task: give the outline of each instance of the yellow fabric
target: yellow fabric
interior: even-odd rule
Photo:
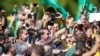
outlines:
[[[71,48],[72,46],[72,44],[67,44],[68,48],[67,49]]]
[[[94,31],[93,36],[96,37],[97,33],[95,32]]]
[[[100,50],[98,50],[95,55],[96,56],[100,56]]]
[[[10,21],[11,21],[11,16],[7,16],[7,20]]]
[[[56,18],[55,21],[57,23],[60,25],[62,24],[62,19],[60,18]]]
[[[55,39],[53,42],[59,41],[59,39]]]

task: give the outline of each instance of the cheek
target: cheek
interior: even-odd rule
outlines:
[[[68,43],[70,39],[68,38],[66,38],[66,42]]]
[[[99,50],[100,48],[100,42],[99,44]]]
[[[73,37],[70,39],[73,41],[75,41],[75,38]]]
[[[47,40],[48,39],[48,35],[44,35],[44,39]]]
[[[48,35],[45,35],[44,38],[47,39]]]
[[[25,39],[26,37],[26,35],[22,35],[22,39]]]

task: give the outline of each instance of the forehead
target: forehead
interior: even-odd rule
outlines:
[[[24,28],[23,33],[27,33],[27,29],[26,31]]]
[[[34,52],[36,51],[33,51],[31,55],[32,56],[40,56]]]
[[[54,23],[53,27],[54,26],[59,26],[58,23]]]
[[[13,37],[14,36],[10,36],[9,38],[8,36],[8,39],[12,39]]]
[[[45,28],[44,33],[48,33],[50,32],[46,29]]]

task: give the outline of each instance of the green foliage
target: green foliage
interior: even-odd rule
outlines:
[[[9,15],[10,14],[12,9],[15,4],[17,4],[19,8],[21,5],[21,4],[25,3],[29,4],[30,3],[38,3],[40,6],[38,18],[39,17],[40,19],[43,14],[43,5],[40,4],[40,0],[0,0],[0,12],[2,8],[3,9],[7,10],[7,15]],[[73,15],[71,16],[75,16],[75,15],[77,11],[78,5],[77,1],[79,0],[58,0],[61,5],[68,11]],[[91,0],[95,6],[100,7],[100,5],[99,4],[100,0]]]

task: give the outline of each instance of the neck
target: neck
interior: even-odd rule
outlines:
[[[20,38],[19,37],[18,42],[22,42],[24,41]]]
[[[5,56],[13,56],[11,52],[7,52],[9,53],[5,54]]]
[[[81,54],[81,51],[80,50],[76,50],[75,54]]]

